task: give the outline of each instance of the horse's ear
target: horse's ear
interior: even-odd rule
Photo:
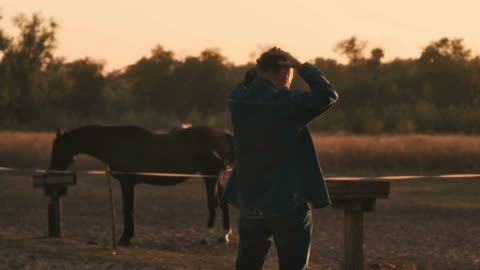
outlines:
[[[62,135],[62,133],[59,128],[58,130],[57,128],[56,133],[56,137],[57,139],[61,137]]]

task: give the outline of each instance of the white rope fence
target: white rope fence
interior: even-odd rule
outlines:
[[[88,175],[105,175],[105,170],[82,170],[72,171],[64,170],[66,171],[57,170],[31,169],[6,167],[0,166],[0,172],[5,172],[25,174],[48,173],[72,173]],[[214,177],[218,177],[218,175],[195,174],[185,173],[178,173],[156,172],[130,172],[114,171],[110,171],[111,175],[125,174],[132,175],[149,176],[156,177],[188,177],[193,178]],[[230,169],[226,171],[231,171]]]
[[[442,179],[476,178],[480,178],[480,173],[472,173],[468,174],[451,174],[429,175],[411,175],[389,176],[362,177],[354,176],[325,177],[326,180],[402,180],[425,179],[437,178]],[[25,174],[26,173],[30,174],[43,173],[74,173],[88,175],[105,175],[105,170],[89,170],[67,171],[50,170],[40,169],[30,169],[20,168],[4,167],[0,166],[0,172],[15,173]],[[123,174],[144,176],[161,177],[184,177],[195,178],[214,177],[218,177],[218,175],[195,174],[185,173],[156,172],[134,172],[113,171],[109,172],[113,175]],[[231,172],[230,168],[227,172]]]

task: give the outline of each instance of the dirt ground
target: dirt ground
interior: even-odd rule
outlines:
[[[155,187],[141,184],[137,190],[136,217],[136,234],[132,247],[119,249],[115,256],[110,253],[110,224],[106,180],[100,176],[79,175],[78,184],[70,189],[63,201],[64,211],[64,240],[47,239],[47,208],[48,198],[43,196],[43,190],[33,188],[30,176],[12,176],[0,175],[0,269],[234,269],[238,240],[236,226],[237,212],[233,209],[231,220],[234,225],[232,241],[229,245],[218,243],[201,244],[200,240],[204,234],[207,214],[205,192],[201,180],[192,179],[181,185],[170,187]],[[376,211],[365,215],[365,253],[367,269],[374,269],[370,265],[390,263],[395,265],[396,269],[439,270],[444,269],[467,270],[480,269],[480,179],[459,179],[451,180],[393,181],[389,199],[377,201]],[[328,208],[314,211],[314,228],[310,269],[341,269],[343,261],[343,212]],[[114,185],[117,210],[117,237],[122,231],[119,187],[115,180]],[[264,269],[277,269],[275,250],[272,246]],[[220,222],[216,223],[220,235]]]

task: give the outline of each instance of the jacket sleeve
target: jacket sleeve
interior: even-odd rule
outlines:
[[[316,67],[305,62],[298,71],[299,75],[303,78],[310,88],[310,91],[306,92],[295,90],[291,92],[291,99],[295,105],[296,111],[296,121],[298,125],[303,126],[307,124],[329,108],[331,106],[338,100],[338,94],[329,82]]]

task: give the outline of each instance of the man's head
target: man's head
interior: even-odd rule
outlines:
[[[289,88],[291,84],[293,77],[293,69],[283,63],[287,60],[286,57],[278,53],[278,49],[275,47],[263,53],[256,61],[257,65],[258,76],[264,79],[270,80],[277,88]]]

